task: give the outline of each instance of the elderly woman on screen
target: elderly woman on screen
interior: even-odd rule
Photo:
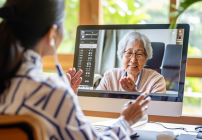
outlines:
[[[166,86],[164,78],[162,75],[153,70],[142,68],[144,67],[147,60],[152,58],[152,49],[151,44],[149,40],[145,35],[135,31],[130,31],[121,39],[118,45],[118,49],[117,54],[120,60],[122,60],[124,68],[116,68],[106,71],[98,87],[97,86],[97,90],[104,90],[121,91],[140,92],[144,92],[146,91],[150,93],[166,93]]]

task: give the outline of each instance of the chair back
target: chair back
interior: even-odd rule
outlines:
[[[161,74],[163,75],[166,82],[166,89],[169,90],[178,91],[179,83],[180,73],[180,69],[182,54],[182,45],[169,44],[166,46],[165,53],[162,66],[162,70]]]
[[[154,70],[161,74],[161,68],[160,68],[162,64],[163,58],[164,56],[165,44],[161,42],[151,42],[151,44],[153,51],[153,55],[152,59],[147,60],[146,65],[144,68],[146,68]]]
[[[45,128],[41,122],[40,120],[35,117],[28,115],[1,115],[0,113],[0,139],[3,140],[47,140],[46,134],[45,132]]]

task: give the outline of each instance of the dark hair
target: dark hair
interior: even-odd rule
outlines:
[[[54,23],[60,27],[64,18],[64,0],[7,0],[3,7],[0,10],[0,17],[4,18],[0,25],[0,95],[9,85],[9,81],[15,74],[21,65],[22,61],[22,54],[20,53],[18,45],[19,45],[27,49],[34,47],[38,42],[49,30]]]

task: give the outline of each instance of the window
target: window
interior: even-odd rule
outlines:
[[[62,43],[59,48],[58,47],[57,53],[61,53],[65,54],[74,53],[75,44],[76,36],[76,29],[78,25],[79,15],[79,0],[65,0],[65,12],[66,16],[65,23],[65,37]]]
[[[188,49],[188,57],[193,59],[194,57],[195,59],[195,61],[199,61],[202,63],[200,58],[202,57],[202,15],[201,17],[202,11],[200,7],[202,6],[202,5],[201,1],[192,5],[186,9],[184,13],[179,17],[178,22],[181,23],[188,23],[190,26],[189,44]],[[185,86],[185,93],[183,105],[183,115],[194,116],[202,116],[201,109],[202,111],[202,79],[197,77],[201,77],[196,75],[196,77],[186,77]],[[193,69],[193,73],[194,71],[196,69]],[[189,64],[188,67],[189,69]]]
[[[196,2],[198,3],[195,3],[189,7],[188,8],[180,17],[179,19],[179,23],[188,23],[190,26],[190,30],[189,45],[190,43],[188,53],[189,57],[202,57],[202,15],[202,11],[201,6],[202,8],[202,3],[200,2]]]
[[[202,105],[201,101],[202,97],[202,78],[192,77],[186,77],[185,83],[185,87],[184,94],[185,95],[183,101],[183,115],[190,116],[202,116]]]
[[[146,23],[169,23],[169,0],[160,1],[158,0],[135,0],[137,1],[131,0],[102,0],[103,7],[104,21],[103,19],[104,24],[127,24]],[[158,5],[156,4],[157,2],[158,4]]]
[[[142,11],[146,12],[147,13],[150,15],[150,18],[145,20],[145,23],[153,24],[158,23],[169,23],[169,8],[170,0],[139,0],[140,6]]]
[[[150,15],[147,14],[139,9],[140,5],[140,3],[138,2],[134,2],[134,0],[104,0],[102,1],[103,7],[104,21],[103,19],[104,24],[134,24],[139,23],[142,21],[150,18]]]

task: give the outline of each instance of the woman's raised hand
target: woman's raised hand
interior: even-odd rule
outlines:
[[[145,114],[147,109],[147,105],[151,100],[151,98],[150,97],[146,98],[149,94],[145,92],[146,93],[141,94],[136,100],[137,101],[132,102],[128,102],[125,104],[124,105],[122,110],[121,115],[124,116],[125,119],[131,126],[142,118]]]
[[[83,72],[84,71],[80,70],[76,73],[76,72],[75,68],[70,68],[66,73],[66,75],[74,92],[75,92],[76,95],[78,91],[78,88],[82,80],[82,77],[80,77]]]
[[[122,88],[126,91],[137,92],[137,90],[135,88],[135,82],[129,77],[124,77],[120,79],[120,84]]]

